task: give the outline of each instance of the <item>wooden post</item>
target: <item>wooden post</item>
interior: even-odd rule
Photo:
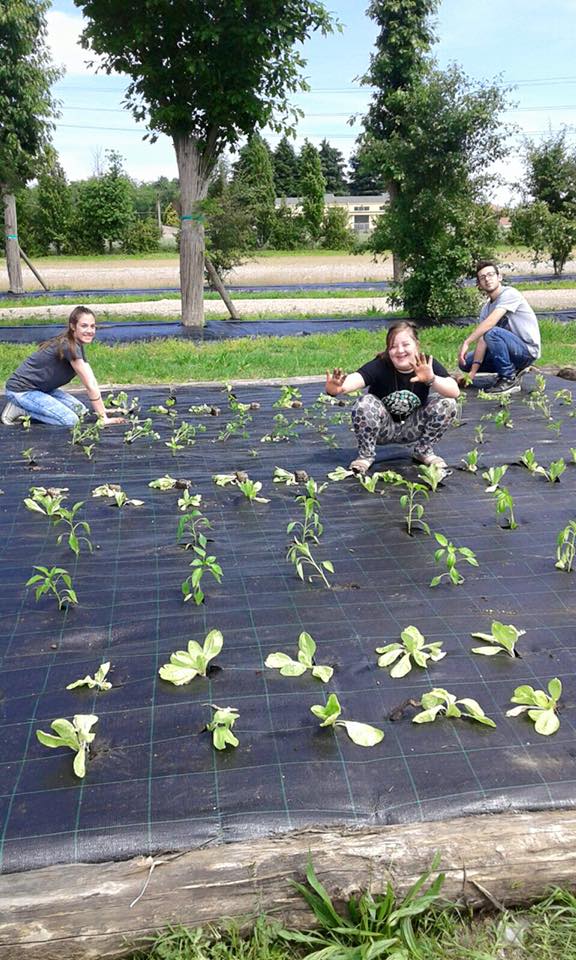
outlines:
[[[38,281],[41,284],[45,291],[49,291],[49,288],[41,276],[27,256],[20,246],[19,251],[21,256],[24,260],[27,265]]]
[[[237,320],[242,319],[237,312],[233,302],[218,272],[210,260],[208,256],[205,256],[205,266],[208,277],[211,284],[221,297],[229,312],[232,319]]]
[[[20,253],[17,232],[17,219],[15,195],[4,191],[8,188],[3,188],[5,239],[6,258],[9,282],[9,291],[14,294],[24,294],[24,288],[22,272],[20,261]]]

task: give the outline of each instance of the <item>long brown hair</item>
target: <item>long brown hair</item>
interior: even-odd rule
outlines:
[[[78,347],[74,335],[77,324],[81,316],[86,315],[90,315],[95,319],[94,313],[87,307],[80,305],[73,309],[68,319],[68,326],[66,331],[40,344],[38,349],[43,350],[57,343],[58,347],[57,351],[59,359],[64,359],[64,348],[68,345],[69,355],[74,359],[78,359]]]
[[[407,321],[400,321],[390,326],[387,333],[385,350],[378,354],[376,358],[390,362],[389,351],[393,344],[396,337],[400,332],[405,331],[411,335],[415,342],[418,352],[420,352],[420,345],[417,326],[413,322]]]

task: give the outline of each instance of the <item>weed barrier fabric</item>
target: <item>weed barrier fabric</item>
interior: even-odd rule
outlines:
[[[184,328],[180,322],[135,322],[125,321],[100,323],[98,327],[98,340],[104,343],[121,343],[171,338],[201,340],[208,342],[249,337],[307,336],[320,333],[336,333],[354,329],[361,329],[374,331],[387,328],[394,320],[379,318],[370,319],[363,316],[344,318],[335,317],[316,317],[305,320],[292,320],[258,321],[208,320],[201,330]],[[0,326],[0,342],[27,343],[41,342],[62,332],[63,324],[37,326],[29,325],[17,327]],[[576,321],[576,310],[538,311],[540,317],[565,322]],[[476,321],[472,316],[446,320],[451,325],[466,326]]]
[[[319,481],[355,453],[345,408],[317,403],[318,386],[302,387],[303,409],[276,409],[279,387],[237,388],[239,401],[260,403],[244,436],[216,439],[231,418],[224,389],[175,389],[177,418],[206,426],[194,445],[173,454],[165,444],[173,430],[165,415],[150,414],[161,439],[123,443],[124,427],[106,429],[89,460],[61,428],[2,429],[0,639],[0,839],[3,871],[24,871],[52,864],[115,860],[329,826],[371,827],[484,813],[571,808],[575,803],[576,765],[576,575],[555,569],[557,533],[575,516],[576,464],[570,463],[558,484],[531,474],[515,461],[530,446],[543,466],[563,456],[568,464],[574,439],[573,406],[553,397],[567,382],[550,377],[546,385],[559,435],[540,410],[528,407],[526,390],[511,400],[512,430],[485,419],[478,474],[459,470],[463,455],[474,447],[474,426],[499,405],[468,395],[460,422],[438,447],[454,471],[424,505],[429,526],[476,553],[478,568],[462,564],[465,583],[431,588],[436,543],[423,533],[407,536],[397,487],[372,496],[354,478],[330,483],[319,499],[324,530],[314,554],[335,564],[331,589],[301,581],[286,558],[287,523],[303,516],[295,498],[303,488],[272,483],[274,467],[305,470]],[[183,603],[181,586],[192,556],[176,542],[179,491],[150,490],[149,481],[164,475],[190,479],[211,525],[209,548],[223,567],[222,583],[204,576],[205,604]],[[90,522],[94,553],[82,550],[78,558],[56,537],[63,529],[23,506],[30,486],[68,487],[68,503],[84,502],[77,516]],[[477,700],[497,725],[494,730],[462,719],[415,725],[410,705],[394,723],[389,714],[434,686]],[[429,642],[442,641],[447,656],[398,680],[377,666],[375,648],[397,640],[406,626],[415,624]],[[563,682],[559,732],[542,738],[526,717],[505,717],[514,688],[523,683],[542,689],[555,676]],[[93,713],[99,717],[84,781],[73,776],[71,750],[45,748],[35,736],[57,718]],[[157,669],[192,639],[201,642],[210,629],[222,630],[225,645],[205,677],[178,688],[159,678]],[[309,675],[288,678],[263,665],[268,653],[281,650],[295,657],[299,632],[308,631],[317,643],[317,663],[334,665],[334,676],[327,686]],[[325,703],[330,691],[338,694],[344,718],[370,723],[386,731],[382,742],[370,750],[353,744],[343,728],[321,729],[309,707]],[[60,612],[52,598],[36,600],[25,584],[34,565],[62,566],[71,574],[80,605]],[[489,632],[494,619],[527,631],[518,643],[520,658],[473,656],[471,631]],[[507,462],[505,482],[514,496],[517,530],[501,528],[481,469]],[[208,704],[236,707],[239,747],[216,752],[204,727],[212,715]],[[216,487],[212,474],[243,469],[260,482],[268,503],[248,503],[237,487]],[[110,660],[111,691],[66,690],[66,685],[94,671]],[[90,493],[100,483],[115,482],[144,506],[118,508]],[[382,447],[380,463],[415,481],[418,469],[397,447]],[[296,440],[261,442],[282,412],[299,436]],[[142,413],[167,399],[167,389],[141,390]],[[187,412],[191,403],[220,406],[220,417]],[[38,466],[30,470],[21,453],[29,447]]]

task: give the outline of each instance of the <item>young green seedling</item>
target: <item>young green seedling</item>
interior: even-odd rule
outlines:
[[[261,442],[280,442],[287,441],[298,438],[298,431],[295,422],[288,419],[285,415],[280,413],[273,417],[274,427],[272,431],[261,438]]]
[[[110,662],[105,662],[99,667],[94,676],[88,675],[67,685],[65,689],[70,690],[86,686],[90,689],[96,689],[102,692],[106,691],[112,688],[112,683],[105,679],[111,666]]]
[[[21,428],[25,431],[31,430],[31,421],[32,419],[31,414],[24,414],[20,419]]]
[[[319,578],[329,590],[331,585],[326,576],[325,572],[334,573],[334,567],[331,561],[327,560],[321,561],[317,561],[312,553],[310,543],[305,541],[295,539],[289,546],[287,552],[287,559],[292,562],[300,579],[312,582],[315,577]],[[311,568],[309,574],[305,575],[304,568]]]
[[[95,733],[90,730],[98,720],[98,715],[84,715],[80,714],[74,716],[72,722],[62,718],[52,721],[51,726],[56,735],[37,730],[36,735],[40,743],[49,748],[67,747],[76,753],[73,763],[74,773],[80,778],[84,778],[86,771],[86,761],[89,751],[89,747],[95,737]]]
[[[557,559],[555,567],[566,572],[572,571],[576,549],[576,520],[571,520],[559,533],[557,539],[557,548],[556,555]]]
[[[492,467],[483,473],[482,478],[489,484],[486,488],[486,493],[493,493],[508,469],[508,464]]]
[[[153,489],[158,489],[162,491],[172,490],[177,484],[177,480],[166,474],[165,476],[149,482],[148,486]]]
[[[474,435],[474,441],[477,445],[484,443],[484,432],[485,434],[484,428],[482,424],[478,424],[475,428]]]
[[[206,730],[212,733],[212,740],[214,748],[218,750],[224,750],[228,745],[236,748],[239,744],[239,740],[232,731],[234,725],[239,716],[239,712],[235,708],[229,707],[221,708],[214,704],[209,704],[213,710],[212,720],[206,726]]]
[[[538,472],[541,472],[550,483],[559,482],[562,475],[566,469],[565,459],[561,458],[559,460],[551,462],[548,470],[541,467]]]
[[[254,481],[249,478],[237,482],[237,486],[247,499],[251,502],[268,503],[269,499],[258,495],[259,494],[263,484],[259,481]]]
[[[571,458],[571,463],[576,463],[576,447],[569,447]]]
[[[464,464],[463,469],[469,472],[473,473],[477,472],[478,466],[478,461],[479,453],[476,448],[467,453],[461,459]]]
[[[128,498],[127,494],[122,489],[120,485],[116,484],[101,484],[92,491],[92,497],[97,498],[103,497],[112,499],[117,507],[121,508],[127,505],[131,505],[137,507],[143,505],[144,501],[136,499]]]
[[[433,578],[430,583],[431,588],[439,585],[446,576],[453,584],[458,585],[464,582],[465,579],[456,566],[459,557],[465,562],[471,565],[475,566],[479,565],[474,553],[471,549],[463,547],[457,547],[443,535],[439,533],[434,533],[434,536],[439,545],[439,549],[435,550],[434,559],[436,563],[441,563],[443,560],[447,568],[444,573]]]
[[[296,473],[284,469],[276,466],[274,470],[273,478],[273,482],[279,484],[284,484],[287,486],[295,485],[299,482],[296,478]]]
[[[335,482],[339,482],[351,477],[356,476],[355,471],[346,468],[339,466],[327,474],[329,479]]]
[[[458,699],[443,688],[435,688],[422,696],[421,703],[423,710],[414,717],[412,722],[419,724],[433,722],[440,716],[445,716],[449,718],[456,718],[465,717],[491,727],[496,727],[495,722],[487,716],[477,701],[471,698],[464,698]]]
[[[484,646],[472,648],[472,653],[488,656],[493,656],[499,653],[507,653],[510,657],[514,658],[518,656],[515,649],[519,637],[525,634],[525,631],[517,628],[512,624],[506,625],[498,621],[493,621],[491,625],[491,633],[473,632],[471,636],[487,642],[488,646]]]
[[[160,434],[153,430],[151,417],[140,422],[137,420],[133,421],[132,426],[124,435],[124,443],[131,444],[138,440],[147,438],[154,441],[160,439]]]
[[[183,493],[178,499],[177,504],[180,511],[184,512],[188,510],[196,511],[202,503],[202,494],[191,494],[188,489],[184,489]]]
[[[22,451],[22,456],[26,464],[30,469],[34,468],[37,464],[37,460],[35,458],[32,446]]]
[[[303,506],[304,517],[303,521],[291,521],[287,527],[287,533],[291,533],[295,530],[300,530],[297,539],[303,542],[308,541],[317,542],[323,531],[323,526],[320,520],[320,496],[327,487],[326,483],[319,484],[315,479],[309,478],[305,484],[305,492],[295,498],[295,502]]]
[[[181,650],[171,654],[169,663],[165,664],[160,668],[159,673],[161,678],[179,686],[189,683],[197,676],[206,677],[209,663],[221,652],[223,645],[223,634],[218,630],[211,630],[207,635],[202,646],[194,640],[189,641],[186,651]]]
[[[414,665],[427,669],[428,661],[437,662],[444,658],[446,654],[442,650],[442,642],[426,643],[424,637],[416,627],[411,625],[404,629],[401,633],[402,643],[395,642],[376,648],[376,652],[380,654],[378,661],[378,667],[390,667],[390,677],[399,678],[409,673]]]
[[[285,385],[281,387],[281,393],[279,398],[273,403],[273,407],[280,407],[289,408],[297,406],[302,406],[301,402],[302,398],[301,392],[298,388]]]
[[[550,680],[547,686],[548,694],[543,690],[535,690],[531,685],[521,685],[514,690],[514,694],[511,698],[511,702],[521,705],[507,711],[506,716],[517,716],[525,712],[534,723],[536,732],[544,736],[553,735],[559,728],[560,724],[557,714],[558,703],[562,693],[562,684],[558,677]]]
[[[507,525],[508,529],[516,529],[518,525],[513,512],[514,502],[512,495],[507,487],[497,487],[493,492],[496,505],[496,513],[505,515],[508,510],[508,516],[505,516],[505,521]]]
[[[418,524],[426,534],[430,536],[430,527],[422,518],[424,511],[424,505],[415,501],[416,496],[421,495],[427,500],[429,496],[427,489],[424,485],[404,480],[403,484],[408,491],[400,497],[400,505],[406,510],[405,519],[408,535],[412,537],[412,527]]]
[[[401,475],[391,470],[376,472],[371,475],[365,474],[355,474],[358,481],[364,489],[373,494],[377,492],[377,486],[381,481],[385,484],[400,485],[404,484],[405,482]]]
[[[30,490],[32,497],[24,499],[24,503],[27,509],[33,512],[38,512],[49,518],[55,525],[61,518],[62,503],[66,498],[66,492],[68,488],[60,488],[57,490],[52,490],[41,487],[32,487]]]
[[[304,674],[307,670],[311,670],[313,676],[326,683],[330,680],[334,672],[332,667],[325,665],[317,665],[313,662],[316,649],[316,643],[308,633],[303,631],[299,634],[298,645],[298,659],[294,660],[288,655],[279,651],[268,655],[265,662],[265,666],[274,669],[279,669],[282,676],[295,677]]]
[[[562,404],[565,405],[571,405],[573,401],[573,397],[571,392],[568,388],[564,388],[554,392],[554,398]]]
[[[340,726],[344,727],[349,737],[355,744],[366,747],[376,746],[384,737],[384,731],[367,724],[353,721],[340,720],[341,707],[336,695],[331,693],[325,705],[314,705],[310,708],[312,713],[321,720],[320,727],[333,727]]]
[[[211,529],[212,525],[206,516],[204,516],[199,509],[194,509],[179,518],[177,533],[177,542],[182,544],[186,550],[194,546],[198,546],[205,550],[207,546],[208,540],[201,531],[201,528],[207,529]],[[185,535],[189,538],[183,543]]]
[[[543,472],[543,468],[540,467],[536,459],[533,448],[527,448],[520,458],[519,463],[527,468],[530,473],[534,474]]]
[[[61,610],[78,603],[77,595],[72,586],[72,580],[70,574],[64,568],[56,567],[49,568],[35,564],[33,568],[39,572],[28,579],[25,586],[35,586],[35,598],[37,602],[46,593],[53,594],[58,604],[58,608]]]
[[[208,555],[206,547],[207,540],[202,534],[198,534],[196,543],[191,547],[195,555],[189,566],[193,572],[180,584],[185,603],[192,598],[197,605],[204,603],[205,595],[201,587],[202,578],[206,573],[210,573],[217,583],[221,583],[223,574],[222,568],[218,562],[215,555]]]
[[[433,464],[421,466],[417,477],[422,480],[434,493],[446,476],[446,469],[434,463]]]

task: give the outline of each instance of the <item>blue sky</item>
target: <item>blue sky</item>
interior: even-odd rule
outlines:
[[[524,133],[536,139],[565,125],[573,125],[570,134],[572,144],[576,135],[576,68],[573,43],[576,0],[556,0],[548,6],[537,0],[475,0],[443,0],[439,7],[436,29],[438,40],[434,52],[441,66],[457,61],[471,78],[479,80],[502,76],[505,83],[515,86],[511,96],[514,106],[505,118],[520,128],[511,141],[513,152],[499,171],[505,181],[493,197],[505,203],[511,196],[509,185],[519,178],[522,169],[520,149]],[[70,180],[90,176],[106,149],[115,148],[124,156],[127,171],[135,180],[152,180],[161,175],[177,176],[172,142],[162,137],[154,146],[142,141],[144,131],[120,105],[125,83],[119,75],[96,74],[84,64],[88,55],[76,44],[83,20],[71,0],[54,0],[48,15],[50,43],[54,61],[66,67],[66,76],[54,87],[63,107],[53,140]],[[324,136],[348,158],[361,125],[351,126],[346,122],[353,113],[362,114],[369,100],[370,91],[355,80],[367,69],[377,29],[366,14],[367,0],[327,0],[326,5],[343,25],[343,31],[326,38],[315,36],[304,45],[305,72],[312,91],[295,98],[305,115],[298,128],[297,148],[306,137],[317,145]],[[273,148],[279,137],[272,134],[266,137]]]

